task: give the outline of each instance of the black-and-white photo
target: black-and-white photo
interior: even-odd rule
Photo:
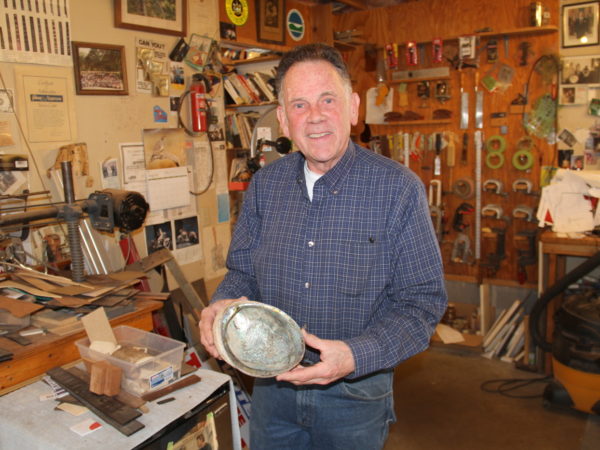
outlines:
[[[562,58],[561,65],[561,82],[563,85],[586,84],[600,84],[600,57],[584,56],[582,57],[568,57]]]
[[[562,29],[562,47],[573,47],[595,45],[599,43],[598,27],[599,27],[599,2],[587,2],[585,3],[570,4],[563,6],[562,15],[563,26]]]

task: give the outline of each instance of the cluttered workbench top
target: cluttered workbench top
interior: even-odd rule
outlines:
[[[143,276],[143,272],[126,271],[108,275],[88,277],[84,283],[77,283],[65,278],[32,271],[17,271],[11,273],[0,282],[0,308],[4,313],[3,322],[6,333],[0,336],[0,347],[3,355],[0,364],[0,396],[22,385],[35,380],[47,370],[72,362],[81,357],[74,343],[86,335],[79,318],[100,306],[106,310],[112,326],[125,325],[146,330],[152,330],[152,312],[161,308],[164,294],[153,294],[139,291],[135,286]]]
[[[142,429],[129,436],[124,435],[103,421],[87,413],[78,416],[56,410],[56,401],[44,400],[52,391],[46,383],[39,381],[0,398],[0,409],[12,412],[4,415],[0,425],[0,448],[7,448],[17,445],[22,448],[62,449],[71,448],[101,449],[112,448],[134,448],[152,438],[166,426],[200,405],[223,385],[230,385],[228,394],[230,404],[235,404],[234,392],[229,376],[210,370],[199,369],[194,373],[202,380],[171,394],[171,402],[150,401],[146,404],[148,411],[138,419],[143,425]],[[232,409],[231,422],[233,426],[233,448],[239,448],[239,429],[237,425],[237,413]],[[77,431],[87,419],[98,424],[81,436]]]

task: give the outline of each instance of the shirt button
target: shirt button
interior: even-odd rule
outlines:
[[[309,247],[313,247],[315,245],[314,241],[309,241],[308,244]]]
[[[334,190],[333,193],[335,195],[337,195],[339,191],[338,190]]]
[[[308,289],[309,287],[310,289],[310,284],[309,282],[305,282],[304,287]]]

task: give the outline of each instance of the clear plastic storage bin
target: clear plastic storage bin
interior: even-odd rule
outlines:
[[[149,391],[164,387],[180,378],[185,343],[153,333],[127,326],[118,326],[113,329],[117,342],[122,347],[111,355],[104,354],[90,349],[90,340],[86,337],[75,342],[82,358],[94,361],[105,360],[121,368],[123,372],[121,387],[125,390],[137,395],[142,395]]]

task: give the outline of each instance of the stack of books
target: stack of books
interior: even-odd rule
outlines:
[[[223,81],[226,95],[226,105],[252,105],[275,102],[276,98],[274,84],[274,73],[257,72],[242,74],[232,72],[224,75]]]
[[[245,112],[238,112],[226,111],[225,116],[226,142],[227,149],[250,149],[252,133],[255,125],[260,116],[258,112],[253,111]]]

